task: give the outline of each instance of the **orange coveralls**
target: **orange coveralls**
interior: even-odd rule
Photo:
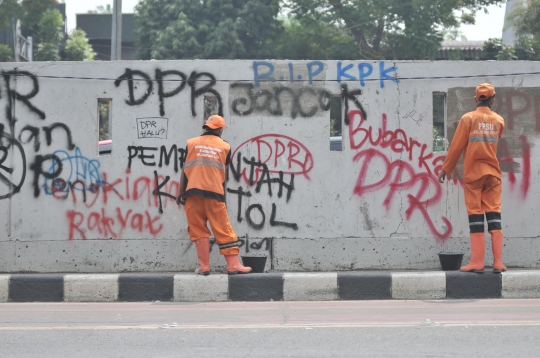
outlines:
[[[478,107],[475,111],[466,113],[460,120],[442,169],[449,174],[454,170],[460,155],[464,150],[464,185],[465,203],[469,217],[470,233],[484,233],[484,211],[488,225],[488,231],[492,234],[502,234],[501,217],[501,197],[502,193],[501,172],[497,156],[497,147],[498,139],[502,136],[505,125],[504,119],[488,107]]]
[[[186,150],[186,158],[183,169],[186,188],[185,195],[186,200],[185,207],[189,233],[191,241],[196,241],[200,238],[206,238],[212,235],[206,224],[208,220],[222,255],[239,255],[239,244],[237,236],[230,223],[225,201],[224,182],[225,184],[227,166],[230,160],[231,149],[229,144],[217,135],[208,133],[188,140]]]

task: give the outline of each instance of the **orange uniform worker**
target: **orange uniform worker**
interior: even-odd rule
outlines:
[[[187,140],[186,157],[180,179],[180,188],[176,204],[185,204],[185,209],[190,239],[196,246],[200,267],[194,271],[198,274],[209,275],[210,271],[210,248],[209,237],[211,233],[207,227],[208,221],[219,247],[220,254],[225,256],[227,264],[227,271],[228,275],[250,273],[252,268],[242,266],[238,259],[239,243],[235,232],[230,224],[225,199],[225,180],[231,153],[230,145],[221,138],[225,125],[225,121],[221,116],[211,115],[203,125],[204,133],[200,136]]]
[[[484,269],[485,238],[484,229],[484,212],[488,225],[488,230],[491,235],[494,260],[493,267],[493,272],[499,273],[508,269],[502,264],[503,236],[501,222],[501,198],[502,190],[500,166],[496,155],[498,140],[502,136],[505,125],[503,118],[491,110],[495,95],[495,88],[487,83],[477,85],[475,93],[476,110],[465,114],[460,120],[441,171],[438,176],[439,182],[443,183],[445,176],[453,171],[460,156],[464,151],[464,186],[465,202],[468,214],[470,230],[471,258],[468,265],[461,267],[461,271],[482,273]]]

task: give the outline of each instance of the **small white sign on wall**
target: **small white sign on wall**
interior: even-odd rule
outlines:
[[[148,117],[146,118],[137,118],[137,124],[138,138],[148,138],[167,139],[168,123],[168,118],[158,117]]]

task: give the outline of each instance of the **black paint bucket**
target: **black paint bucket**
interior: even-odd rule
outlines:
[[[247,267],[251,267],[253,273],[263,273],[266,263],[267,258],[266,256],[262,257],[255,257],[244,256],[240,257],[242,258],[243,265]]]
[[[461,266],[463,257],[464,255],[463,253],[443,252],[438,254],[440,263],[443,271],[448,271],[459,270]]]

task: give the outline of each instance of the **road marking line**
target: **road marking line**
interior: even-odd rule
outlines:
[[[260,329],[291,328],[373,328],[380,327],[384,328],[395,327],[410,327],[429,328],[434,326],[429,324],[419,323],[403,323],[383,324],[371,323],[359,324],[330,324],[280,325],[224,325],[220,326],[198,325],[191,325],[172,327],[167,329],[174,330],[197,329]],[[161,329],[161,325],[140,325],[118,326],[90,326],[34,326],[0,327],[0,331],[27,331],[50,330],[113,330],[136,329]],[[468,327],[491,326],[505,327],[510,326],[540,326],[540,322],[515,322],[499,323],[495,322],[475,323],[449,323],[439,322],[441,327]]]

